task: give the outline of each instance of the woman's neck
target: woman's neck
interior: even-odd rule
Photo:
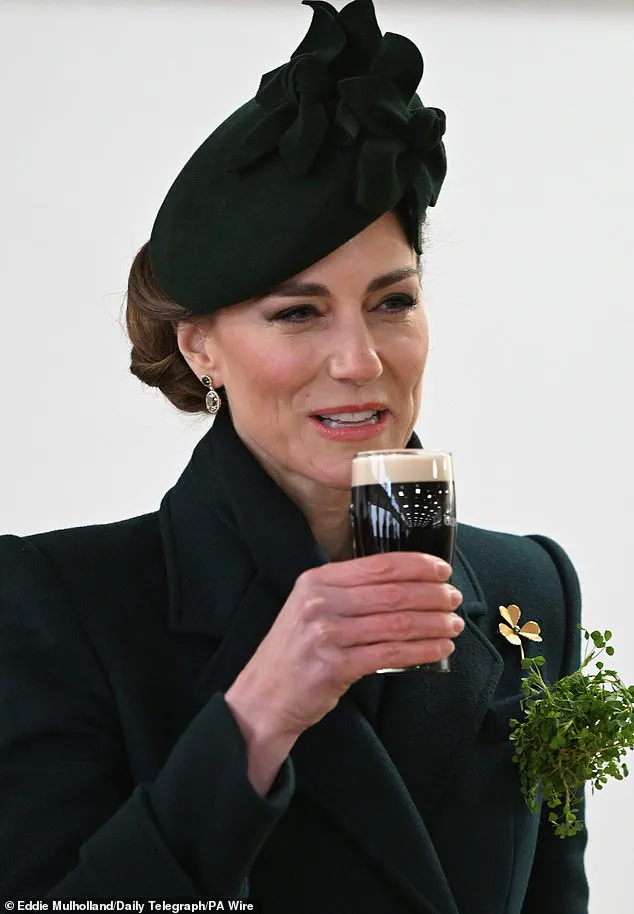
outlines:
[[[353,558],[352,532],[349,515],[350,489],[340,488],[318,483],[299,474],[290,472],[278,464],[265,452],[252,443],[243,439],[243,443],[248,447],[268,474],[285,493],[302,511],[316,540],[332,561],[340,561]]]
[[[315,538],[322,548],[332,561],[341,561],[353,558],[352,537],[349,515],[349,497],[346,497],[345,504],[331,506],[326,510],[321,503],[318,510],[311,512],[310,508],[302,508]]]
[[[341,561],[353,558],[352,533],[349,514],[350,491],[312,484],[300,477],[296,479],[286,475],[282,476],[272,468],[268,468],[269,473],[291,500],[295,502],[304,515],[315,538],[331,561]]]
[[[294,480],[286,478],[275,480],[289,497],[296,503],[303,513],[315,538],[331,561],[341,561],[353,558],[352,535],[349,513],[350,495],[349,490],[335,489],[330,487],[304,484],[294,485]]]

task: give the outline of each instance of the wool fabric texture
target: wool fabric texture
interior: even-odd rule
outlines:
[[[223,409],[196,447],[189,463],[154,512],[116,522],[0,539],[0,901],[18,898],[155,898],[200,900],[227,897],[258,901],[266,914],[588,914],[588,889],[583,860],[587,831],[565,840],[555,837],[546,806],[533,816],[521,798],[508,719],[519,716],[522,693],[519,650],[498,633],[499,605],[514,602],[543,628],[546,682],[570,673],[580,663],[581,590],[573,564],[561,546],[546,536],[506,534],[458,523],[451,582],[462,592],[465,629],[456,640],[451,674],[371,674],[356,681],[328,714],[298,737],[266,796],[259,795],[248,778],[247,744],[224,696],[275,623],[299,575],[329,561],[300,509],[271,478],[238,436],[229,409]],[[414,433],[406,447],[423,447]]]
[[[198,315],[261,295],[325,257],[402,201],[405,205],[410,243],[420,253],[420,227],[427,207],[435,205],[446,174],[445,115],[441,109],[425,106],[416,92],[424,72],[423,57],[414,43],[402,35],[380,31],[372,0],[354,0],[338,12],[323,0],[302,0],[314,13],[308,32],[287,63],[262,76],[256,96],[237,109],[202,143],[177,176],[160,208],[151,233],[149,252],[153,274],[167,296]]]

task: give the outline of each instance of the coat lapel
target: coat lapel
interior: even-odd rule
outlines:
[[[390,676],[383,693],[378,723],[379,734],[408,787],[423,819],[429,823],[456,771],[463,762],[485,717],[503,670],[503,659],[479,626],[486,618],[486,608],[479,586],[469,572],[468,562],[458,547],[455,551],[451,581],[463,594],[465,599],[459,611],[465,620],[465,628],[455,642],[456,650],[451,656],[451,672],[445,675],[408,673]]]
[[[300,736],[291,752],[298,788],[324,809],[372,861],[423,914],[459,914],[425,824],[425,813],[437,802],[479,727],[502,670],[502,659],[476,625],[486,608],[481,589],[457,546],[452,582],[463,592],[466,628],[456,643],[451,674],[410,673],[368,676],[353,685],[330,713]],[[328,561],[299,509],[272,480],[238,438],[227,408],[217,416],[212,430],[201,439],[179,481],[163,498],[159,515],[166,560],[172,630],[210,636],[214,641],[212,654],[198,674],[198,697],[202,704],[230,686],[268,632],[300,573]],[[415,753],[403,753],[403,766],[416,765],[429,786],[429,803],[416,805],[407,786],[407,773],[394,760],[412,733],[418,734]],[[421,447],[415,434],[407,446]],[[392,742],[395,758],[387,750]]]

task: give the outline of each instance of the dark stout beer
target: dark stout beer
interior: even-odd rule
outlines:
[[[452,564],[456,532],[455,490],[451,455],[447,452],[408,449],[404,450],[363,452],[355,456],[352,466],[352,488],[351,511],[354,551],[356,557],[392,551],[416,551],[437,556]],[[438,663],[420,665],[410,668],[438,671],[449,671],[449,662],[448,658]]]

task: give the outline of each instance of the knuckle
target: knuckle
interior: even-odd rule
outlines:
[[[354,680],[354,676],[350,669],[350,663],[346,653],[342,648],[337,647],[333,647],[323,665],[323,673],[322,680],[328,688],[335,688],[338,692],[343,685],[350,684]]]
[[[398,642],[393,642],[386,648],[384,653],[385,663],[386,666],[399,666],[402,658],[402,652],[399,646]]]
[[[424,614],[422,621],[423,632],[422,637],[428,639],[432,639],[440,637],[446,637],[450,629],[447,617],[448,614],[443,612],[429,612]]]
[[[445,641],[438,639],[428,639],[420,647],[420,662],[426,663],[441,659],[444,655],[441,646]]]
[[[339,680],[344,677],[347,671],[347,657],[346,652],[342,647],[334,646],[330,654],[329,671],[331,679]]]
[[[314,575],[310,574],[313,570],[312,568],[301,573],[297,578],[295,582],[295,590],[302,595],[310,591],[314,585],[313,580]]]
[[[408,598],[408,591],[405,585],[396,582],[384,585],[381,589],[381,594],[382,600],[386,608],[399,607],[406,605]]]
[[[453,641],[446,639],[438,639],[435,643],[436,656],[439,660],[449,655],[454,652],[455,648]]]
[[[427,582],[421,585],[420,596],[418,604],[419,608],[431,610],[445,607],[448,603],[448,597],[444,589],[445,585]]]
[[[328,619],[321,616],[313,621],[311,632],[311,636],[319,647],[329,645],[334,641],[334,628],[332,622]]]
[[[323,578],[324,566],[317,566],[306,569],[298,576],[297,581],[304,587],[311,588],[323,582]]]
[[[322,630],[321,634],[316,635],[311,628],[308,639],[307,652],[310,657],[310,662],[317,672],[319,681],[324,682],[329,681],[333,674],[333,670],[339,661],[341,649],[333,640],[326,629]]]
[[[331,572],[332,566],[330,562],[325,564],[316,566],[304,570],[299,576],[298,580],[303,579],[309,584],[313,585],[318,584],[324,584],[328,583],[328,577]]]
[[[433,580],[438,580],[439,576],[439,572],[438,557],[429,553],[421,553],[425,561],[426,569]]]
[[[306,619],[310,621],[315,620],[319,621],[323,619],[324,609],[326,602],[324,595],[312,592],[304,601],[303,606],[303,614]]]
[[[383,553],[372,556],[370,565],[368,569],[373,580],[382,581],[386,575],[393,571],[393,563],[390,554]]]
[[[412,621],[410,616],[404,613],[392,613],[387,618],[387,628],[390,635],[398,639],[405,640],[407,636],[412,633]]]

